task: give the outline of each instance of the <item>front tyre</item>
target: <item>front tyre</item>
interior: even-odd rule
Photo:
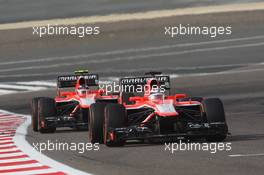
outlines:
[[[38,115],[39,131],[42,133],[54,133],[56,131],[56,127],[54,126],[50,126],[51,123],[46,123],[46,118],[49,117],[56,117],[57,113],[55,100],[51,98],[42,98],[38,100]]]
[[[222,126],[217,130],[217,134],[208,136],[205,137],[206,141],[211,142],[220,142],[226,139],[228,131],[228,127],[226,122],[225,113],[222,101],[220,99],[216,98],[211,98],[209,99],[204,99],[206,100],[202,101],[203,109],[205,113],[207,121],[210,125],[217,125]]]
[[[124,127],[126,126],[127,120],[126,110],[124,106],[119,104],[108,104],[105,109],[104,124],[104,142],[107,146],[111,147],[116,146],[124,146],[125,142],[125,140],[122,140],[118,138],[112,133],[111,132],[112,129]]]
[[[38,132],[39,131],[39,127],[38,112],[38,102],[41,97],[35,97],[37,98],[33,98],[31,102],[31,122],[32,128],[34,132]]]
[[[89,141],[92,143],[103,143],[103,131],[104,113],[104,109],[106,104],[104,103],[95,103],[90,106],[89,123]]]

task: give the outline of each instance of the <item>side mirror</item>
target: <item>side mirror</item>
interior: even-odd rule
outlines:
[[[102,95],[106,92],[105,91],[104,89],[99,89],[97,90],[90,90],[90,93],[95,93],[101,95]]]
[[[175,97],[175,99],[182,98],[186,98],[187,97],[186,94],[176,94]]]

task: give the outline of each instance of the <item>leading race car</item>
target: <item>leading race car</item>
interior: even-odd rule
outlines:
[[[89,140],[93,143],[97,142],[106,144],[108,146],[123,146],[127,140],[147,140],[152,141],[156,140],[180,138],[204,138],[208,141],[223,141],[226,137],[228,132],[228,128],[225,117],[224,107],[220,99],[216,98],[210,98],[206,99],[199,97],[189,97],[185,94],[178,94],[170,95],[166,94],[170,87],[170,80],[169,76],[163,76],[152,72],[150,76],[127,78],[120,79],[120,84],[123,88],[124,92],[120,93],[119,103],[113,104],[95,103],[91,105],[90,126]],[[143,86],[144,91],[143,95],[127,92],[127,87],[131,89],[136,86]]]
[[[117,95],[104,95],[103,91],[99,89],[99,78],[97,74],[88,74],[88,71],[84,70],[76,71],[74,75],[59,76],[57,80],[57,95],[55,98],[43,97],[39,97],[33,98],[31,103],[32,119],[32,126],[34,131],[39,131],[42,133],[50,133],[55,132],[56,128],[61,127],[69,127],[79,129],[85,129],[88,127],[89,119],[89,111],[90,107],[93,103],[100,102],[106,102],[104,103],[112,102],[117,103],[118,97]]]

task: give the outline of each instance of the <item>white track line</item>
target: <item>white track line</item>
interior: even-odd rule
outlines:
[[[4,115],[2,114],[1,113],[0,118],[2,117],[6,118],[7,117],[18,117],[20,116],[8,115]]]
[[[15,166],[16,169],[23,168],[28,168],[37,167],[44,166],[42,164],[38,163],[32,163],[32,164],[18,165]],[[7,170],[14,169],[14,166],[5,166],[0,168],[2,169],[0,170]]]
[[[16,128],[14,127],[0,127],[1,130],[5,129],[10,130],[12,130]],[[1,140],[1,139],[0,138],[0,140]]]
[[[4,121],[2,122],[7,121],[14,121],[19,120],[19,118],[13,117],[9,117],[6,119],[0,118],[0,122],[1,122]],[[0,132],[1,132],[1,131],[0,130]]]
[[[227,71],[219,72],[207,73],[203,73],[189,74],[185,74],[181,75],[175,74],[170,75],[172,79],[173,78],[186,77],[191,77],[206,76],[222,75],[235,74],[247,73],[254,72],[263,72],[264,70],[263,68],[257,68],[259,69],[255,69],[241,70],[235,70]]]
[[[0,133],[0,134],[7,133],[15,133],[15,131],[13,130],[2,130],[1,128]]]
[[[260,153],[256,154],[239,154],[227,155],[230,157],[253,157],[260,156],[264,156],[264,153]]]
[[[18,91],[9,90],[6,90],[0,89],[0,95],[10,94],[15,93]]]
[[[4,88],[12,90],[12,89],[17,90],[15,89],[19,90],[23,90],[36,91],[45,89],[47,89],[43,87],[39,87],[31,86],[33,87],[29,86],[18,85],[12,84],[13,85],[5,84],[0,84],[0,88]]]
[[[4,149],[0,149],[0,153],[12,151],[18,151],[19,149],[15,147],[15,148]]]
[[[161,71],[162,73],[163,69],[169,70],[174,72],[177,71],[192,71],[204,69],[216,69],[225,68],[244,67],[255,66],[259,66],[263,65],[264,62],[256,62],[258,63],[254,63],[236,64],[231,64],[223,65],[225,64],[215,65],[202,66],[184,67],[168,67],[164,68],[164,67],[159,68],[155,68],[155,70],[160,71]],[[141,72],[145,72],[153,70],[153,68],[137,68],[133,69],[125,69],[118,71],[111,69],[103,69],[105,70],[99,72],[103,73],[107,73],[105,72],[114,73],[121,73],[123,72],[128,73]],[[107,77],[103,83],[106,83],[114,81],[118,81],[120,79],[117,77]],[[178,75],[179,74],[170,74],[171,79],[172,78],[175,78],[174,76],[176,75],[176,78],[181,77],[181,76],[185,76],[184,74]],[[202,73],[193,73],[195,74],[191,74],[191,75],[204,74]],[[226,70],[225,72],[227,72]],[[208,74],[210,74],[209,72]],[[189,73],[188,75],[190,75]]]
[[[11,137],[15,134],[0,134],[0,138],[6,138]]]
[[[4,173],[6,175],[17,175],[38,174],[43,174],[55,172],[64,172],[71,175],[77,175],[75,174],[82,175],[91,175],[88,173],[86,173],[70,167],[61,163],[58,162],[36,151],[25,139],[25,138],[27,134],[27,129],[28,127],[31,123],[31,117],[29,116],[24,116],[25,120],[25,122],[23,123],[17,128],[16,133],[13,139],[14,143],[18,147],[14,149],[0,149],[0,153],[2,151],[9,151],[18,149],[22,151],[24,151],[19,154],[17,153],[0,154],[0,158],[11,156],[23,155],[24,154],[28,155],[31,158],[22,158],[17,160],[27,160],[27,159],[40,161],[39,162],[40,164],[49,166],[51,168],[40,170],[32,170],[28,171]],[[9,159],[5,160],[2,160],[2,162],[12,162],[15,160]],[[9,112],[0,110],[0,113],[5,113],[10,114]],[[18,116],[22,116],[24,115],[20,115]],[[1,167],[0,170],[1,172]]]
[[[0,140],[0,143],[5,142],[5,140]],[[4,132],[0,132],[2,134]],[[11,140],[13,139],[11,138],[10,138]],[[13,131],[12,130],[12,132],[13,132]]]
[[[53,169],[44,169],[42,170],[38,170],[24,171],[18,172],[4,173],[3,175],[32,175],[41,174],[54,173],[59,172]],[[0,174],[1,175],[3,174],[0,173]]]
[[[236,73],[251,72],[255,72],[263,70],[264,69],[249,69],[251,70],[246,70],[228,71],[222,72],[208,73],[204,73],[186,74],[170,74],[171,78],[176,78],[190,76],[190,77],[195,76],[207,76],[221,74],[231,74]],[[254,66],[263,65],[262,61],[261,63],[240,64],[222,65],[205,66],[189,67],[176,68],[174,67],[168,67],[168,69],[171,69],[176,71],[179,70],[193,70],[197,69],[216,68],[226,67],[241,66]],[[29,77],[27,76],[34,77],[38,77],[50,75],[58,75],[58,72],[50,72],[46,74],[41,73],[29,74],[9,75],[12,77]],[[130,72],[141,71],[154,70],[150,68],[143,68],[142,70],[138,69],[127,69],[123,72]],[[103,81],[103,83],[111,82],[112,81],[117,81],[120,79],[116,77],[107,77],[108,81]],[[60,74],[69,74],[73,72],[71,72],[64,72]],[[123,70],[119,71],[122,72],[122,71]],[[105,71],[100,71],[103,72]],[[1,74],[0,76],[1,78]]]
[[[259,2],[257,3],[248,3],[238,4],[218,5],[202,7],[195,7],[178,9],[166,10],[155,10],[151,11],[134,13],[120,14],[113,14],[102,16],[79,17],[77,18],[55,19],[47,20],[34,21],[3,24],[0,25],[0,30],[30,28],[34,26],[41,26],[49,24],[56,25],[54,24],[63,25],[75,25],[80,24],[103,23],[107,23],[123,21],[134,20],[144,20],[149,19],[162,18],[174,16],[191,15],[196,15],[214,13],[237,12],[241,11],[245,11],[264,10],[264,2]]]
[[[8,130],[4,131],[2,130],[1,129],[0,134],[4,134],[5,133],[6,134],[15,133],[15,131]],[[17,120],[9,119],[11,120],[7,120],[10,121],[15,121]],[[0,120],[0,122],[4,121],[5,120]]]
[[[4,154],[0,154],[0,158],[12,157],[17,156],[21,156],[26,154],[22,152],[17,152],[19,153],[12,153]]]
[[[229,46],[213,47],[197,49],[188,50],[184,50],[172,52],[160,53],[149,54],[132,56],[124,57],[118,57],[110,59],[109,58],[101,59],[88,60],[84,61],[80,61],[74,64],[75,66],[77,65],[90,64],[96,64],[113,62],[124,61],[133,61],[147,59],[153,59],[156,57],[161,57],[172,56],[188,54],[198,53],[205,52],[218,51],[234,49],[242,48],[257,47],[264,46],[264,42],[258,42],[260,43],[245,44],[233,45]],[[20,71],[38,69],[36,70],[43,69],[58,68],[68,66],[72,66],[72,62],[68,62],[70,63],[51,64],[53,65],[34,66],[22,67],[5,69],[1,69],[0,72],[7,72]]]
[[[38,81],[34,81],[32,82],[18,82],[12,83],[14,82],[6,83],[1,83],[0,86],[0,95],[12,94],[16,93],[20,93],[32,91],[36,91],[45,90],[49,88],[56,87],[56,83],[54,82]],[[10,116],[8,117],[4,116],[0,116],[0,122],[3,122],[12,121],[12,119],[16,120],[17,117],[15,116]]]
[[[16,146],[13,144],[4,144],[2,145],[1,143],[0,148],[0,149],[4,147]]]
[[[15,84],[22,85],[27,85],[40,86],[44,86],[55,87],[56,85],[56,83],[51,81],[32,81],[30,82],[18,82]]]
[[[11,136],[12,136],[16,133],[7,133],[9,134],[8,137]],[[3,135],[1,132],[0,137]],[[4,137],[6,137],[5,135]]]
[[[9,122],[14,122],[20,119],[15,118],[1,119],[0,117],[0,122],[6,122],[4,121]],[[0,132],[1,134],[1,130]]]
[[[2,62],[1,61],[0,66],[17,64],[34,63],[40,62],[38,63],[53,61],[61,61],[70,60],[81,59],[85,59],[89,61],[92,57],[106,56],[131,53],[136,53],[152,51],[157,51],[167,49],[180,48],[184,47],[199,46],[217,44],[236,42],[246,41],[264,39],[264,35],[258,35],[256,36],[245,37],[237,38],[225,39],[219,40],[207,41],[190,43],[178,44],[165,45],[141,48],[137,48],[118,50],[102,52],[98,52],[86,54],[68,56],[56,57],[39,58],[35,59],[22,59],[18,61],[14,61]]]
[[[12,143],[10,144],[11,139],[7,140],[1,140],[0,151],[0,175],[6,175],[10,174],[15,175],[24,174],[22,175],[31,174],[37,174],[56,173],[63,172],[60,170],[69,174],[87,174],[64,165],[56,162],[47,158],[41,154],[37,155],[32,160],[32,153],[37,152],[25,141],[25,137],[27,129],[29,122],[26,126],[24,122],[17,130],[16,134],[14,138],[14,142],[17,147],[13,147],[15,145]],[[15,115],[6,115],[0,114],[1,120],[0,125],[5,125],[7,120],[9,127],[6,127],[7,130],[1,129],[1,134],[0,139],[7,138],[10,134],[7,133],[12,133],[14,132],[8,128],[14,127],[18,124],[20,124],[26,119],[32,119],[28,116],[21,116],[17,118],[15,122],[10,122],[11,118],[15,118]],[[26,149],[22,149],[24,152],[12,153],[3,153],[6,152],[15,151],[20,150],[19,146],[25,148],[25,143],[29,145]],[[25,155],[25,152],[31,157],[13,157],[18,156]],[[40,160],[40,158],[42,162],[39,163],[35,163],[35,160]],[[46,160],[45,164],[42,159]],[[4,118],[7,118],[4,122]],[[2,113],[4,112],[6,111],[2,111]],[[58,164],[56,167],[56,163]]]
[[[2,115],[1,114],[0,119],[4,119],[15,118],[22,118],[20,116],[8,115]]]
[[[8,117],[6,118],[0,117],[0,121],[14,121],[18,119],[19,119],[21,118],[13,117]]]
[[[0,160],[0,163],[4,163],[17,162],[28,161],[33,159],[29,158],[19,158],[17,159],[12,159]],[[0,169],[2,170],[2,166]]]

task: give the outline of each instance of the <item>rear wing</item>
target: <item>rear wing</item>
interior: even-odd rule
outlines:
[[[130,86],[132,85],[133,86],[141,85],[142,86],[146,85],[148,80],[151,79],[155,78],[160,84],[161,85],[163,85],[166,90],[169,90],[170,88],[170,77],[168,76],[164,76],[161,75],[157,76],[149,76],[139,77],[125,78],[121,78],[120,81],[120,85],[124,87],[125,86],[127,85]]]
[[[86,81],[86,84],[89,86],[98,86],[99,84],[99,78],[98,74],[87,74],[83,75],[70,75],[62,76],[58,76],[57,83],[57,87],[60,88],[68,88],[75,87],[77,83],[77,81],[79,77],[83,77]]]

